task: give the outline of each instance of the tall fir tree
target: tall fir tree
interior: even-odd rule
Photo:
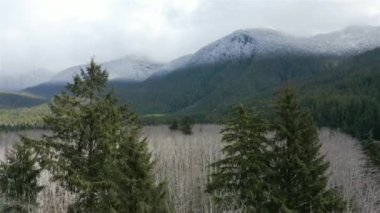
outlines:
[[[184,116],[181,120],[180,124],[180,128],[183,134],[187,135],[191,135],[193,132],[192,133],[192,128],[193,124],[191,118],[188,116]]]
[[[211,165],[215,170],[210,176],[211,180],[207,187],[207,192],[212,194],[218,204],[223,210],[228,209],[239,209],[248,212],[267,212],[271,209],[267,208],[272,198],[269,185],[267,181],[267,176],[269,173],[268,138],[267,140],[268,123],[257,114],[253,114],[243,106],[233,109],[230,120],[226,123],[226,127],[221,132],[223,135],[222,141],[225,145],[222,150],[225,155],[223,159],[219,160]]]
[[[373,130],[371,129],[368,134],[367,139],[363,140],[362,141],[362,145],[365,152],[371,159],[373,163],[379,166],[380,164],[380,148],[374,141],[373,134]]]
[[[168,211],[168,204],[163,184],[156,184],[152,169],[151,156],[147,148],[146,139],[140,140],[140,128],[137,124],[135,115],[125,106],[119,106],[118,101],[113,92],[106,93],[108,73],[92,60],[87,68],[74,77],[74,82],[67,85],[67,91],[55,96],[50,108],[53,113],[44,119],[45,123],[53,133],[38,143],[43,155],[41,162],[52,172],[54,180],[59,181],[65,189],[77,194],[76,202],[70,208],[70,212],[163,212]]]
[[[37,195],[43,188],[43,186],[39,185],[38,181],[42,168],[38,165],[37,158],[38,153],[30,146],[30,143],[34,141],[25,137],[21,137],[21,143],[15,144],[9,152],[7,152],[5,161],[0,164],[0,188],[4,199],[0,206],[0,212],[34,212],[38,206],[37,199]]]
[[[292,210],[298,212],[342,212],[344,209],[344,202],[333,189],[328,189],[327,184],[328,178],[326,174],[329,165],[324,159],[320,152],[321,145],[318,138],[318,131],[309,113],[303,110],[299,104],[295,90],[291,86],[287,85],[283,90],[280,95],[275,108],[276,119],[273,125],[275,134],[274,139],[274,160],[273,164],[274,174],[272,181],[273,188],[273,192],[277,197],[279,202],[278,206],[287,207],[282,209]]]
[[[178,123],[176,119],[173,119],[169,126],[169,128],[171,131],[178,130],[179,126],[178,128]]]

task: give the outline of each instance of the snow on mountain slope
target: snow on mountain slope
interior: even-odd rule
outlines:
[[[147,58],[134,56],[128,56],[123,58],[111,61],[106,62],[102,64],[102,68],[104,68],[108,71],[109,75],[109,79],[120,79],[127,80],[142,81],[149,77],[154,73],[158,71],[163,65],[162,64],[153,62]],[[71,67],[60,72],[51,79],[51,82],[66,82],[71,81],[73,76],[79,73],[81,68],[84,69],[87,65],[81,65],[77,66]]]
[[[202,48],[193,55],[189,62],[190,65],[209,64],[231,60],[248,58],[254,56],[272,56],[289,53],[313,54],[330,55],[337,55],[358,54],[375,48],[380,46],[380,27],[368,26],[357,26],[353,27],[349,27],[341,31],[330,33],[317,35],[312,37],[297,37],[289,35],[270,29],[255,29],[239,30],[216,41]]]
[[[311,48],[314,48],[314,52],[321,53],[327,53],[337,55],[354,54],[358,54],[375,48],[380,46],[380,27],[372,26],[352,26],[344,29],[344,30],[331,33],[317,35],[308,39],[312,45]]]
[[[353,26],[340,31],[329,33],[316,35],[311,37],[298,37],[290,35],[271,29],[249,29],[236,31],[220,39],[213,42],[194,53],[180,57],[166,64],[161,64],[153,62],[146,58],[141,57],[131,56],[116,60],[104,63],[103,67],[109,71],[110,79],[120,79],[142,81],[152,76],[164,75],[172,71],[191,66],[206,64],[212,64],[227,61],[243,59],[252,57],[273,56],[284,54],[302,54],[335,55],[337,56],[358,54],[375,48],[380,46],[380,27],[370,26]],[[75,73],[79,73],[79,69],[86,65],[81,65],[66,69],[55,76],[51,81],[56,82],[66,82],[70,80]]]
[[[175,70],[188,66],[191,58],[192,58],[192,54],[188,54],[181,57],[177,58],[173,60],[161,67],[160,67],[158,71],[151,76],[161,76],[169,73],[174,70]]]
[[[254,55],[259,55],[276,54],[281,52],[298,51],[298,39],[294,37],[272,30],[266,29],[255,29],[251,30],[239,30],[216,41],[196,52],[190,60],[190,64],[196,65],[199,64],[203,64],[214,63],[227,60],[241,59],[248,58]]]

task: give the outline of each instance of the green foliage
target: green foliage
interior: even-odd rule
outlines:
[[[328,179],[326,173],[329,165],[320,154],[320,145],[318,137],[317,129],[309,113],[305,112],[300,106],[295,92],[291,87],[287,86],[281,93],[276,105],[276,118],[273,127],[275,133],[274,140],[274,156],[273,163],[275,174],[272,179],[273,193],[277,196],[280,206],[284,205],[290,210],[301,212],[342,212],[344,209],[344,203],[334,191],[326,188]]]
[[[0,109],[0,126],[11,128],[14,127],[20,127],[24,126],[31,127],[43,127],[44,123],[42,118],[47,115],[50,114],[50,110],[47,104],[42,104],[44,105],[40,105],[29,108],[6,109]]]
[[[211,175],[211,181],[207,187],[207,191],[213,194],[216,199],[217,203],[226,202],[225,208],[239,209],[246,212],[343,212],[345,208],[345,202],[335,190],[327,187],[328,178],[326,173],[329,166],[320,153],[320,144],[318,138],[317,129],[309,113],[302,110],[294,90],[287,86],[281,93],[275,107],[275,117],[270,126],[259,116],[251,113],[242,107],[235,111],[231,120],[227,123],[227,127],[223,131],[223,141],[227,144],[223,149],[225,157],[211,165],[217,170]],[[268,139],[269,128],[274,131],[273,139]]]
[[[46,165],[53,175],[54,180],[59,181],[64,188],[77,194],[77,200],[70,208],[70,212],[167,212],[168,208],[165,191],[162,184],[156,185],[152,170],[153,165],[145,138],[140,141],[140,131],[141,127],[136,124],[136,116],[125,106],[119,106],[118,101],[113,92],[106,93],[107,73],[92,60],[87,68],[74,77],[74,82],[67,85],[68,92],[63,92],[55,97],[50,106],[52,114],[44,119],[46,124],[53,133],[37,144],[38,148],[41,152],[41,164]]]
[[[368,135],[368,137],[366,140],[362,140],[362,142],[363,148],[366,153],[371,159],[375,164],[379,166],[380,164],[380,149],[379,144],[377,144],[374,142],[372,130],[371,130]]]
[[[191,135],[192,133],[192,129],[193,123],[190,117],[188,116],[184,116],[181,120],[180,124],[180,128],[183,134],[187,135]]]
[[[268,129],[268,123],[258,115],[251,112],[241,105],[241,106],[233,110],[230,120],[226,123],[226,127],[221,132],[223,135],[222,141],[226,144],[222,150],[226,157],[210,165],[215,168],[215,172],[211,174],[211,180],[207,187],[207,192],[211,193],[217,202],[222,208],[235,210],[242,209],[247,212],[270,212],[268,206],[271,200],[270,187],[266,177],[270,174],[269,159],[270,159],[268,150],[269,142],[266,136]]]
[[[178,130],[179,126],[178,127],[178,123],[176,119],[173,119],[169,127],[170,130],[175,131],[173,130]]]
[[[0,206],[2,212],[31,212],[37,205],[37,194],[43,187],[37,184],[37,180],[42,169],[38,166],[37,159],[37,152],[30,147],[30,143],[34,141],[23,137],[22,138],[22,143],[14,145],[12,149],[7,153],[5,162],[2,162],[0,166],[0,188],[5,200]]]

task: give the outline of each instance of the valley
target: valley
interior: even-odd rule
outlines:
[[[202,47],[193,53],[181,56],[169,62],[159,62],[143,56],[131,55],[99,63],[93,58],[89,64],[72,66],[57,73],[42,83],[19,90],[0,92],[0,185],[10,198],[3,204],[28,209],[34,207],[33,212],[66,212],[78,207],[80,212],[112,211],[149,212],[221,212],[229,210],[255,212],[264,209],[269,212],[282,211],[319,212],[379,212],[380,176],[380,148],[377,142],[380,137],[380,26],[349,26],[342,30],[310,36],[294,36],[277,30],[261,28],[237,30]],[[36,190],[29,195],[40,205],[30,202],[29,197],[21,205],[13,200],[12,192],[27,185]],[[39,141],[30,140],[48,132],[53,134]],[[21,144],[18,134],[28,135]],[[14,147],[13,155],[5,154]],[[327,165],[319,155],[326,157]],[[224,147],[221,141],[230,143]],[[50,179],[53,174],[57,181]],[[143,126],[141,135],[138,129]]]
[[[215,125],[194,125],[194,135],[187,136],[180,133],[170,131],[166,125],[158,126],[145,126],[143,130],[143,136],[147,137],[150,149],[156,162],[154,170],[158,180],[166,180],[170,197],[173,201],[175,212],[184,213],[191,211],[196,212],[211,212],[215,207],[211,201],[211,197],[203,191],[208,180],[207,175],[211,172],[209,164],[223,155],[220,151],[221,147],[221,126]],[[329,175],[329,186],[340,188],[345,199],[350,200],[347,212],[380,212],[379,198],[380,184],[377,179],[379,172],[378,168],[373,167],[361,149],[359,141],[345,134],[325,128],[319,130],[319,138],[322,144],[321,152],[325,155],[330,164]],[[67,205],[71,202],[72,196],[57,185],[48,181],[46,172],[40,180],[43,184],[49,184],[42,192],[39,198],[41,204],[39,212],[66,212]],[[0,157],[13,144],[19,141],[17,134],[24,134],[34,138],[39,138],[44,131],[36,130],[18,132],[0,133]]]

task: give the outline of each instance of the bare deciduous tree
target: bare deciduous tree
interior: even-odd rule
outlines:
[[[204,191],[210,169],[209,164],[222,157],[221,151],[220,134],[221,126],[215,125],[195,125],[193,129],[194,135],[186,136],[179,132],[170,131],[165,125],[160,126],[148,126],[144,128],[144,134],[150,142],[149,146],[156,161],[155,173],[158,180],[167,180],[170,196],[175,208],[175,212],[218,212],[213,205],[210,198]],[[330,176],[329,183],[330,187],[340,187],[344,197],[348,200],[352,200],[352,204],[348,207],[348,212],[380,212],[380,187],[378,178],[380,174],[378,170],[370,165],[368,159],[361,149],[359,142],[355,139],[342,133],[324,128],[319,131],[319,137],[322,144],[322,154],[326,154],[326,158],[330,163]],[[39,195],[38,200],[40,204],[39,212],[65,212],[75,196],[60,188],[58,184],[50,181],[48,172],[44,172],[40,180],[43,185],[47,185]],[[16,133],[0,133],[0,153],[15,141],[19,140]],[[36,137],[42,133],[37,131],[21,132]],[[234,205],[230,203],[226,205]]]

